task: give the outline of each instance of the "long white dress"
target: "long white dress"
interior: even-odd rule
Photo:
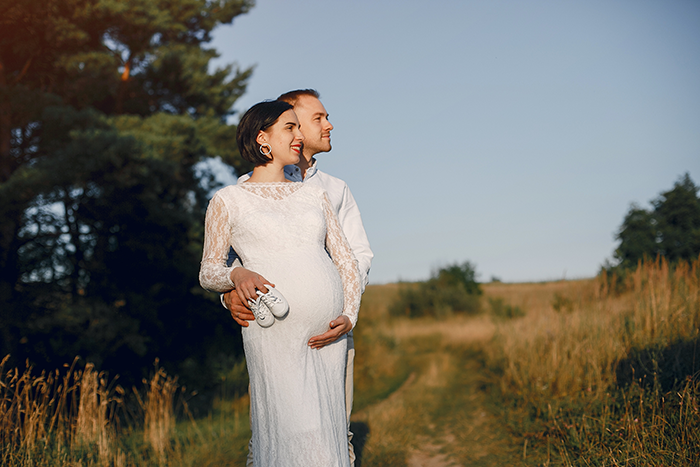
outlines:
[[[254,466],[259,467],[316,467],[349,466],[344,388],[347,345],[346,336],[319,350],[308,347],[309,338],[327,331],[330,322],[342,313],[355,325],[361,296],[359,269],[325,192],[319,187],[301,183],[246,183],[220,189],[210,202],[206,216],[204,249],[199,281],[205,289],[221,292],[231,290],[230,269],[225,266],[230,245],[238,253],[245,267],[258,273],[274,283],[290,304],[288,316],[263,329],[254,321],[242,329],[245,354],[250,378]]]

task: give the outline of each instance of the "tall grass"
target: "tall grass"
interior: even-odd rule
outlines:
[[[84,465],[126,467],[132,465],[163,465],[170,445],[174,426],[174,396],[177,390],[176,380],[158,369],[150,381],[146,382],[146,397],[139,400],[146,452],[128,453],[120,436],[128,435],[134,427],[130,426],[120,431],[120,412],[126,415],[125,391],[113,382],[108,382],[104,374],[97,372],[89,362],[82,370],[77,368],[77,358],[63,373],[59,370],[34,374],[31,367],[4,369],[9,357],[5,357],[0,364],[0,462],[6,466],[67,466]]]
[[[145,402],[140,397],[138,391],[134,390],[144,415],[143,435],[145,444],[151,447],[161,465],[165,464],[166,456],[171,447],[171,438],[175,426],[174,397],[178,388],[176,378],[167,375],[162,368],[157,368],[147,387],[147,394]]]
[[[420,450],[436,440],[443,454],[468,465],[486,456],[508,466],[515,457],[525,464],[587,466],[700,465],[700,355],[700,261],[672,266],[662,260],[644,263],[623,279],[602,275],[594,279],[533,284],[484,284],[482,315],[409,318],[392,316],[389,310],[400,295],[402,284],[369,286],[363,298],[361,323],[355,331],[355,404],[354,427],[364,466],[409,465],[409,450]],[[7,358],[0,363],[0,464],[11,466],[147,466],[244,465],[250,431],[247,394],[238,398],[242,363],[230,370],[230,396],[216,401],[213,413],[204,419],[176,421],[175,410],[184,393],[175,380],[158,367],[141,389],[127,392],[88,365],[79,370],[77,361],[59,371],[36,374],[30,369],[6,369]],[[502,431],[499,419],[489,417],[496,406],[512,431]],[[493,387],[491,405],[479,389]],[[516,439],[525,444],[515,450],[509,444]]]
[[[550,302],[527,307],[527,318],[500,323],[493,345],[485,347],[489,365],[496,370],[498,390],[503,400],[508,401],[513,425],[520,433],[533,438],[554,438],[565,465],[695,465],[700,459],[700,413],[698,409],[700,357],[697,347],[700,337],[700,260],[671,267],[665,260],[640,264],[621,289],[615,283],[617,279],[604,274],[593,280],[581,281],[574,287],[563,287],[550,297]]]

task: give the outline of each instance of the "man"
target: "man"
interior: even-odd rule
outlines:
[[[293,106],[299,120],[301,131],[304,137],[302,156],[297,164],[285,167],[285,175],[290,180],[319,185],[327,192],[329,199],[351,248],[358,262],[361,279],[362,292],[368,282],[368,276],[373,256],[356,202],[345,182],[318,170],[314,155],[331,150],[330,132],[334,128],[328,119],[328,113],[321,102],[317,90],[306,89],[293,91],[281,95],[278,99],[287,102]],[[351,331],[352,327],[347,317],[340,316],[329,323],[329,330],[323,334],[311,338],[309,342],[310,347],[319,348],[332,342],[348,332],[348,355],[346,371],[346,407],[351,465],[354,465],[355,457],[351,442],[352,436],[349,427],[353,396],[353,381],[354,343]],[[231,291],[223,295],[224,305],[229,309],[234,320],[242,326],[247,327],[249,321],[254,320],[254,316],[235,291]],[[254,284],[263,292],[268,291],[260,276]],[[249,174],[239,178],[239,183],[249,179]],[[253,465],[250,451],[247,465]],[[240,264],[234,262],[234,267]]]

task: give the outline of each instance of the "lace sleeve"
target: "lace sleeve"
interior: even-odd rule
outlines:
[[[343,314],[348,316],[354,328],[358,318],[361,297],[360,274],[357,261],[342,230],[326,193],[324,193],[323,202],[323,207],[326,220],[327,229],[326,238],[326,247],[333,261],[337,268],[343,283],[344,301]]]
[[[230,277],[231,268],[226,266],[230,247],[230,231],[226,206],[221,196],[217,193],[210,202],[206,212],[203,254],[200,267],[199,278],[201,286],[205,289],[216,292],[225,292],[233,289],[234,285]]]

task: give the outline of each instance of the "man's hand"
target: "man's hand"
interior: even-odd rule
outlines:
[[[234,320],[241,326],[246,327],[249,325],[248,321],[255,320],[254,316],[248,307],[248,301],[257,299],[256,289],[264,293],[268,292],[266,285],[275,286],[259,274],[242,267],[234,267],[230,274],[231,279],[235,286],[234,290],[225,293],[223,297],[225,306],[229,309]]]
[[[352,329],[352,325],[350,320],[346,315],[342,315],[330,322],[330,330],[320,335],[312,337],[307,344],[314,349],[319,349],[335,341],[343,335],[351,331]]]
[[[247,304],[241,301],[239,296],[234,289],[223,294],[223,301],[225,306],[230,312],[232,317],[241,327],[246,327],[250,324],[247,322],[255,319],[254,315],[248,307]]]

